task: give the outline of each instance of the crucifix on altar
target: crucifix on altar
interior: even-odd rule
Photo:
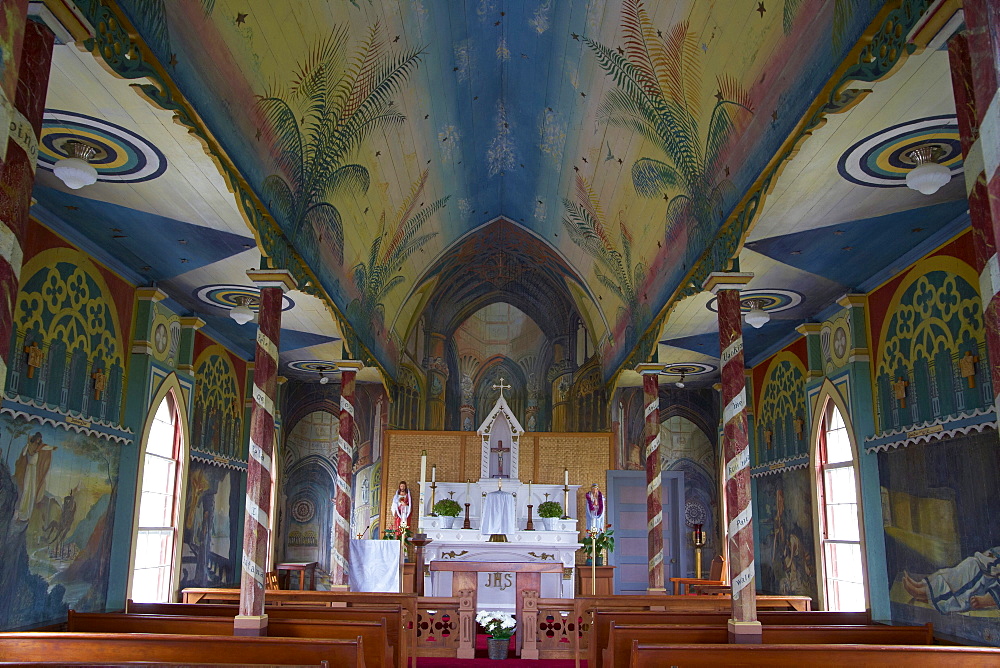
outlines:
[[[523,431],[506,402],[503,391],[510,388],[501,376],[498,383],[491,387],[500,391],[500,395],[493,409],[480,427],[479,432],[482,439],[482,455],[481,478],[518,478],[518,440]]]

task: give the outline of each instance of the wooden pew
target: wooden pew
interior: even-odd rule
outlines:
[[[0,656],[4,662],[28,664],[41,658],[49,662],[66,664],[83,662],[109,664],[132,662],[202,664],[212,663],[229,664],[307,665],[328,662],[330,666],[364,668],[363,640],[276,638],[107,633],[33,632],[18,633],[0,633]]]
[[[315,606],[320,605],[332,607],[357,606],[400,605],[404,612],[404,627],[408,633],[408,655],[416,662],[416,640],[417,596],[413,594],[350,592],[342,590],[322,591],[268,590],[265,594],[265,606]],[[238,603],[240,595],[239,588],[187,588],[181,591],[183,603]]]
[[[836,626],[799,626],[791,625],[763,626],[762,640],[764,644],[864,644],[887,645],[931,645],[933,641],[933,629],[930,623],[923,626],[897,626],[879,625],[857,626],[850,625]],[[612,622],[608,638],[608,646],[603,649],[601,667],[628,667],[633,640],[642,644],[727,644],[729,640],[727,625],[631,625]]]
[[[294,619],[345,620],[379,622],[385,620],[387,639],[393,650],[393,661],[397,668],[406,668],[407,658],[410,650],[409,635],[405,622],[402,606],[394,605],[338,607],[316,606],[264,606],[270,620],[279,619]],[[144,603],[126,600],[126,614],[136,614],[232,617],[239,614],[237,605],[200,603],[195,604],[175,603]],[[271,631],[269,635],[278,635]]]
[[[719,626],[725,628],[732,612],[698,612],[623,610],[605,610],[599,609],[594,611],[588,638],[588,665],[599,665],[598,660],[604,649],[608,647],[611,622],[633,625],[649,624]],[[869,625],[871,621],[869,612],[838,612],[816,611],[803,612],[791,611],[758,611],[758,620],[764,625],[814,625],[821,626],[844,625]]]
[[[630,661],[630,668],[659,668],[663,666],[677,666],[681,668],[716,668],[720,666],[746,666],[832,668],[861,668],[893,666],[905,666],[909,668],[980,668],[1000,665],[1000,648],[958,647],[952,646],[858,645],[816,645],[800,644],[778,645],[677,645],[645,644],[633,640]]]
[[[75,632],[163,634],[174,635],[232,636],[234,625],[233,617],[210,616],[200,617],[132,614],[124,613],[80,613],[68,610],[67,631]],[[388,668],[393,665],[393,649],[388,642],[384,618],[378,622],[361,621],[294,619],[268,619],[268,637],[283,638],[363,639],[364,649],[364,661],[368,668]]]

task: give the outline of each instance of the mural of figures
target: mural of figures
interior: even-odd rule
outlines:
[[[758,546],[760,582],[758,588],[764,591],[790,595],[807,595],[817,599],[816,563],[811,502],[810,474],[806,467],[760,477],[756,482],[755,506],[760,510],[758,516],[754,518],[759,524],[760,545]]]
[[[990,519],[996,514],[996,500],[991,486],[983,484],[982,471],[1000,471],[1000,452],[996,449],[996,432],[989,431],[936,442],[915,444],[878,453],[892,618],[902,623],[933,622],[935,630],[976,643],[1000,644],[1000,538],[1000,524]]]
[[[114,510],[118,488],[119,444],[108,439],[33,422],[6,414],[0,417],[0,543],[0,589],[7,593],[0,601],[0,628],[8,629],[53,622],[64,617],[67,606],[82,611],[103,611],[106,603]]]
[[[224,467],[195,458],[190,463],[184,521],[181,575],[181,587],[238,586],[241,549],[240,530],[243,518],[243,507],[240,480],[243,475],[242,470]]]

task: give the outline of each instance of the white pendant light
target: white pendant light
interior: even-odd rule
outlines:
[[[685,374],[681,372],[679,380],[675,383],[675,387],[683,389],[685,386],[684,380]]]
[[[320,384],[325,385],[330,382],[330,378],[326,374],[326,372],[331,372],[336,370],[336,367],[329,367],[325,366],[319,368],[320,377],[319,382]]]
[[[751,299],[744,302],[751,308],[745,315],[745,322],[756,329],[758,329],[768,322],[770,318],[769,314],[762,308],[760,300]]]
[[[53,167],[53,172],[68,187],[75,190],[94,183],[97,181],[98,174],[95,168],[88,163],[96,156],[96,149],[92,146],[80,141],[68,141],[64,146],[70,153],[69,157],[58,160]]]
[[[926,195],[934,194],[951,180],[951,172],[949,168],[935,161],[939,157],[940,149],[932,145],[924,145],[909,151],[906,155],[915,163],[915,167],[906,175],[906,183],[909,188],[916,190]]]
[[[240,299],[240,304],[230,309],[229,316],[240,325],[244,325],[254,319],[254,314],[248,305],[251,297],[246,296],[242,296]]]

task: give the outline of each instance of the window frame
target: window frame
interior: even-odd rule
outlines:
[[[828,592],[827,561],[827,544],[855,544],[859,546],[861,562],[861,583],[863,588],[865,609],[871,609],[871,591],[868,570],[860,462],[851,419],[845,403],[830,381],[826,380],[815,404],[818,408],[813,420],[812,443],[810,458],[810,468],[813,474],[812,484],[814,547],[816,563],[816,578],[820,609],[829,611],[831,600]],[[854,473],[854,486],[858,532],[858,541],[828,538],[825,472],[850,466]],[[827,427],[832,420],[834,408],[839,412],[851,451],[851,460],[827,464]]]

